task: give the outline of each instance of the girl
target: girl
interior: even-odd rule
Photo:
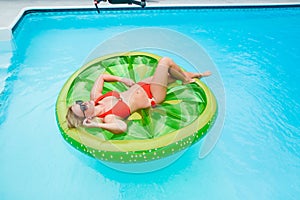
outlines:
[[[155,107],[156,104],[163,102],[166,96],[167,85],[177,80],[181,80],[183,84],[194,82],[193,78],[200,78],[208,76],[211,74],[209,71],[202,73],[183,72],[179,66],[170,58],[165,57],[160,59],[159,63],[153,76],[143,80],[143,81],[136,83],[133,80],[126,78],[104,74],[100,75],[95,82],[90,94],[90,101],[84,102],[80,100],[76,101],[73,105],[69,107],[67,114],[67,122],[69,128],[79,127],[80,126],[94,128],[100,128],[105,129],[115,134],[119,134],[125,132],[127,129],[127,124],[122,120],[128,117],[132,113],[140,109]],[[102,93],[104,82],[113,82],[115,81],[122,82],[130,88],[127,91],[121,92],[112,91],[102,95]]]

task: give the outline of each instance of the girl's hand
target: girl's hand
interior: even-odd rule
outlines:
[[[133,86],[135,83],[132,79],[126,78],[122,78],[121,81],[123,83],[129,87]]]
[[[90,128],[99,128],[99,122],[95,121],[91,119],[86,118],[83,122],[83,126]]]

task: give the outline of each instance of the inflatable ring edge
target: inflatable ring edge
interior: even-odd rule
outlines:
[[[143,55],[152,57],[156,59],[160,59],[161,57],[154,54],[141,52],[127,52],[125,53],[118,53],[112,54],[95,59],[89,62],[75,72],[68,80],[64,85],[60,93],[56,103],[56,117],[60,131],[66,140],[70,140],[76,143],[76,142],[80,143],[87,149],[91,149],[100,151],[123,152],[133,151],[148,150],[164,147],[182,140],[195,134],[197,131],[202,129],[213,120],[216,115],[217,111],[217,105],[216,100],[214,96],[208,87],[202,82],[199,79],[195,82],[204,90],[207,100],[207,104],[204,110],[193,123],[179,130],[175,131],[163,136],[151,139],[139,140],[130,140],[130,144],[128,144],[128,139],[127,141],[117,140],[103,140],[93,135],[87,133],[81,132],[77,129],[70,131],[66,128],[66,124],[65,117],[66,112],[59,113],[59,106],[67,107],[66,102],[63,98],[65,97],[72,82],[77,75],[92,64],[111,57],[116,56],[123,56]],[[202,131],[207,133],[207,130]],[[205,135],[204,133],[201,135]]]

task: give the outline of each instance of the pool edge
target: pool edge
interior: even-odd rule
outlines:
[[[253,3],[231,4],[181,4],[175,5],[177,4],[146,5],[148,6],[144,8],[137,6],[127,5],[119,6],[111,5],[99,6],[100,10],[141,10],[161,9],[165,8],[170,9],[196,9],[194,8],[203,9],[223,9],[246,8],[273,8],[296,7],[300,7],[300,3],[295,3]],[[92,4],[91,6],[46,6],[30,7],[26,7],[22,8],[18,14],[14,19],[11,24],[7,27],[0,27],[0,41],[4,40],[2,36],[3,34],[7,38],[11,39],[14,31],[17,27],[21,20],[28,14],[35,12],[57,12],[68,11],[72,12],[77,11],[91,11],[96,9]],[[10,34],[7,33],[10,32]]]

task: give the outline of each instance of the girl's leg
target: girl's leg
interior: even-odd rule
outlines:
[[[188,83],[193,82],[193,77],[190,77],[190,74],[184,73],[178,65],[172,60],[170,58],[164,57],[159,62],[155,72],[150,83],[150,89],[157,103],[161,103],[165,99],[167,87],[168,83],[173,82],[176,80],[181,80],[184,84]]]
[[[169,65],[169,70],[168,83],[171,83],[177,80],[180,80],[184,83],[182,84],[187,84],[195,81],[194,80],[193,78],[199,78],[206,77],[211,75],[211,73],[212,72],[208,71],[201,73],[186,72],[181,69],[174,61],[169,58],[162,58],[165,59],[161,62],[167,62],[168,67]]]
[[[209,71],[203,73],[199,73],[185,72],[171,59],[166,57],[163,57],[159,62],[155,72],[153,76],[148,78],[142,81],[145,82],[150,83],[150,90],[156,101],[156,103],[160,103],[164,101],[168,84],[173,82],[177,80],[182,80],[183,84],[187,84],[193,82],[194,82],[193,78],[200,78],[208,76],[211,74]]]

